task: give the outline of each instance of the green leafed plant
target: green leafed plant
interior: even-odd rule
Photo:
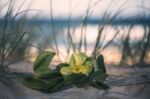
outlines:
[[[76,53],[72,54],[70,59],[69,63],[60,63],[57,67],[56,69],[52,70],[49,67],[49,65],[55,54],[54,52],[45,51],[43,52],[42,52],[38,55],[36,60],[33,66],[34,74],[32,77],[27,77],[22,80],[22,83],[26,86],[33,89],[43,91],[41,92],[46,92],[50,93],[58,91],[75,86],[78,87],[82,87],[91,85],[92,86],[99,89],[110,89],[108,88],[110,87],[103,83],[106,77],[106,70],[104,64],[104,60],[102,55],[99,55],[95,61],[97,62],[94,62],[93,62],[93,58],[89,57],[84,53]],[[97,66],[97,69],[94,68],[95,65]],[[97,64],[93,64],[95,63]]]

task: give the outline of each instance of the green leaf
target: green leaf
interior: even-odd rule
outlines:
[[[107,85],[99,81],[94,81],[96,82],[92,82],[92,86],[98,89],[103,89],[106,90],[111,88]]]
[[[64,84],[64,82],[63,77],[55,77],[55,78],[48,80],[48,83],[47,92],[51,93],[51,92],[59,90]]]
[[[59,63],[61,64],[57,65],[56,70],[59,71],[60,71],[62,67],[68,67],[70,65],[66,63]]]
[[[48,68],[51,61],[55,54],[54,52],[46,51],[43,52],[41,52],[37,57],[35,62],[33,66],[34,71],[38,71],[36,70],[40,71],[41,67],[43,71],[45,69],[46,70],[50,68]]]
[[[88,77],[82,74],[78,73],[79,74],[73,74],[66,76],[64,76],[65,83],[68,84],[73,84],[79,82],[84,82],[86,79]]]
[[[32,77],[27,77],[21,81],[22,84],[32,89],[39,90],[44,90],[47,86],[46,82],[45,82],[42,80],[36,79]]]
[[[63,85],[64,87],[64,82],[60,82],[58,83],[53,87],[52,92],[54,92],[62,90]]]
[[[59,71],[54,71],[56,70],[51,71],[47,69],[48,70],[43,70],[42,72],[42,70],[35,72],[35,73],[34,75],[36,79],[50,79],[56,77],[62,77],[62,76]]]
[[[106,76],[106,75],[103,70],[99,70],[94,72],[90,75],[90,79],[94,80],[95,81],[101,81],[105,80]]]
[[[86,86],[89,85],[90,82],[88,77],[86,76],[84,77],[77,82],[75,83],[76,87],[81,88]]]
[[[84,65],[92,68],[91,69],[93,68],[92,58],[90,57],[88,57],[83,64]]]
[[[99,55],[96,60],[96,63],[98,70],[103,70],[104,72],[105,73],[106,73],[105,64],[104,63],[104,59],[103,55]]]

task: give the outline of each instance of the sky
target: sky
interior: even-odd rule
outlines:
[[[86,13],[87,9],[91,9],[89,11],[91,16],[96,17],[102,16],[107,11],[112,15],[113,15],[119,11],[123,10],[122,11],[120,15],[121,16],[132,16],[136,15],[140,13],[140,14],[144,12],[149,13],[148,9],[150,9],[149,3],[150,5],[150,0],[14,0],[15,2],[14,10],[17,10],[21,5],[21,11],[27,9],[28,7],[35,10],[30,11],[28,15],[29,16],[37,16],[43,18],[49,18],[50,16],[50,1],[52,2],[53,16],[56,17],[67,17],[71,15],[72,15],[72,17],[84,16]],[[6,1],[2,0],[4,1],[0,1],[0,2],[3,6],[7,0]],[[142,9],[143,7],[147,9],[145,10]],[[22,5],[23,1],[25,3]]]

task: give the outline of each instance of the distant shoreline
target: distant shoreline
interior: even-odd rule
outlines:
[[[93,25],[103,24],[106,25],[150,25],[150,18],[144,18],[146,19],[138,18],[134,18],[118,19],[113,19],[115,20],[107,19],[102,19],[95,18],[91,19],[88,19],[86,22],[86,24]],[[53,21],[54,24],[57,25],[68,25],[68,23],[71,25],[79,24],[83,24],[84,19],[78,18],[78,19],[76,18],[69,20],[65,18],[54,18]],[[38,24],[50,24],[52,21],[48,19],[29,19],[27,23],[30,25],[35,24],[35,23]],[[3,19],[0,19],[0,23],[2,20]],[[12,21],[11,19],[10,21]],[[17,23],[17,20],[16,21]]]

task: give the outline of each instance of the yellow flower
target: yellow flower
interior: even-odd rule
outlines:
[[[60,71],[62,75],[68,75],[72,74],[71,68],[69,67],[62,67]]]
[[[85,65],[77,66],[79,65],[75,66],[72,66],[71,71],[74,73],[81,73],[87,75],[89,74],[91,70],[90,69],[88,66],[83,66]]]
[[[71,57],[70,62],[70,66],[68,67],[62,67],[60,71],[62,75],[69,75],[73,73],[81,73],[85,75],[87,75],[91,72],[92,68],[92,66],[91,62],[88,62],[90,61],[86,59],[89,58],[83,53],[79,53],[77,54],[73,54]]]

